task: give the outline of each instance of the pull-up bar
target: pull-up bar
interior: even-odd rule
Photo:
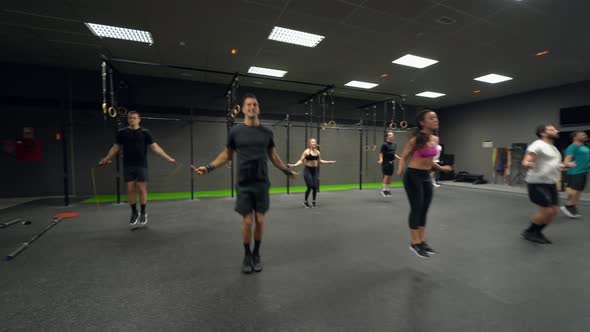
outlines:
[[[320,90],[304,99],[301,100],[297,103],[299,104],[303,104],[308,102],[315,98],[317,96],[319,96],[333,89],[334,89],[334,85],[329,85],[324,88],[325,89]]]
[[[112,65],[113,62],[159,67],[166,68],[201,72],[206,73],[218,74],[232,76],[237,74],[241,77],[253,78],[286,83],[290,83],[321,87],[327,88],[328,87],[344,91],[353,91],[379,95],[383,95],[402,98],[400,95],[386,92],[376,91],[369,91],[345,87],[336,87],[332,84],[323,84],[303,81],[280,79],[281,78],[264,77],[256,75],[247,74],[200,68],[186,66],[170,65],[152,62],[140,61],[118,58],[109,58],[102,54],[101,59]]]
[[[224,95],[226,97],[233,95],[236,87],[237,82],[239,79],[239,74],[236,72],[232,78],[229,85],[228,86]]]
[[[118,58],[113,58],[109,59],[105,57],[105,59],[111,62],[115,62],[132,64],[143,65],[166,68],[175,69],[194,71],[233,76],[231,75],[236,75],[236,73],[223,71],[206,69],[193,67],[172,65],[169,65],[151,62],[138,61]],[[244,77],[260,79],[290,83],[301,84],[305,85],[325,87],[325,84],[321,84],[309,82],[292,80],[288,80],[268,77],[263,77],[254,75],[239,73],[238,74],[240,77]]]

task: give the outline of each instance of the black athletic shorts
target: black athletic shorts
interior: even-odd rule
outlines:
[[[580,173],[582,174],[568,175],[567,178],[567,188],[570,188],[577,191],[584,191],[586,186],[587,180],[587,173]]]
[[[236,187],[237,194],[235,207],[235,211],[242,215],[249,213],[253,211],[262,213],[266,213],[269,209],[270,202],[269,195],[270,184],[263,182],[243,185],[238,184]]]
[[[528,194],[530,199],[533,203],[543,207],[558,206],[558,195],[557,188],[555,184],[538,184],[528,183]]]
[[[124,177],[124,181],[127,182],[147,182],[148,178],[148,172],[146,167],[140,167],[130,166],[128,167],[124,167],[123,171]]]
[[[392,176],[394,172],[394,166],[393,161],[386,162],[388,161],[383,161],[381,166],[382,168],[382,172],[384,176]]]

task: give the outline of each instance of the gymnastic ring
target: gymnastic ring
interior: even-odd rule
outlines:
[[[336,122],[333,120],[332,120],[328,122],[328,127],[331,128],[335,128],[336,126]]]
[[[107,108],[107,103],[105,102],[106,103],[102,103],[102,111],[105,116],[107,114],[108,106]]]
[[[372,150],[372,151],[376,151],[377,147],[377,145],[373,145]]]
[[[390,130],[391,129],[395,129],[397,128],[397,124],[393,121],[391,121],[389,125]]]
[[[118,114],[122,116],[126,116],[128,114],[128,110],[124,107],[119,107],[118,110]]]
[[[367,152],[371,150],[371,147],[368,145],[367,144],[364,148],[365,151]]]
[[[112,107],[109,107],[107,111],[109,116],[112,117],[116,117],[117,115],[117,109],[111,106]]]
[[[400,127],[405,129],[406,128],[408,127],[408,122],[404,120],[400,122]]]
[[[230,116],[233,118],[235,118],[240,113],[241,109],[240,105],[237,105],[233,107],[230,112]]]
[[[325,123],[325,122],[321,124],[321,129],[324,130],[327,128],[328,128],[328,123]]]

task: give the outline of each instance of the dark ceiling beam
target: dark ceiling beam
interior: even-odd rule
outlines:
[[[303,81],[279,79],[280,78],[265,77],[254,75],[232,72],[223,71],[200,68],[186,66],[168,65],[159,63],[140,61],[118,58],[109,58],[103,55],[101,58],[112,66],[112,63],[122,63],[157,67],[175,69],[217,74],[226,75],[234,77],[236,76],[271,81],[304,85],[320,87],[324,88],[324,90],[330,89],[334,89],[342,91],[351,91],[379,95],[384,95],[392,97],[402,97],[397,94],[379,91],[371,91],[351,88],[343,87],[336,87],[332,84],[323,84]]]
[[[212,73],[233,76],[237,74],[234,72],[230,72],[214,70],[192,67],[185,66],[169,65],[151,62],[138,61],[118,58],[112,58],[108,61],[122,63],[142,65],[152,66],[165,68],[178,69],[184,70],[201,72],[208,73]],[[266,80],[288,83],[300,84],[305,85],[324,87],[327,85],[321,84],[309,82],[292,80],[288,80],[275,78],[252,75],[248,74],[238,73],[239,77],[245,77]]]
[[[301,100],[297,103],[302,104],[306,103],[316,97],[329,91],[334,89],[334,85],[329,85],[327,86],[321,90],[320,90],[304,99]]]

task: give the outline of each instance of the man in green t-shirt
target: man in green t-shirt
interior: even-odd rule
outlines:
[[[576,205],[581,196],[581,195],[585,188],[587,180],[587,174],[589,170],[590,156],[590,148],[584,144],[589,140],[587,134],[583,131],[576,131],[571,134],[573,141],[571,145],[569,145],[565,152],[565,163],[575,162],[576,166],[567,170],[567,186],[566,186],[569,196],[564,206],[561,207],[562,212],[571,218],[578,218],[582,216],[578,213]]]

